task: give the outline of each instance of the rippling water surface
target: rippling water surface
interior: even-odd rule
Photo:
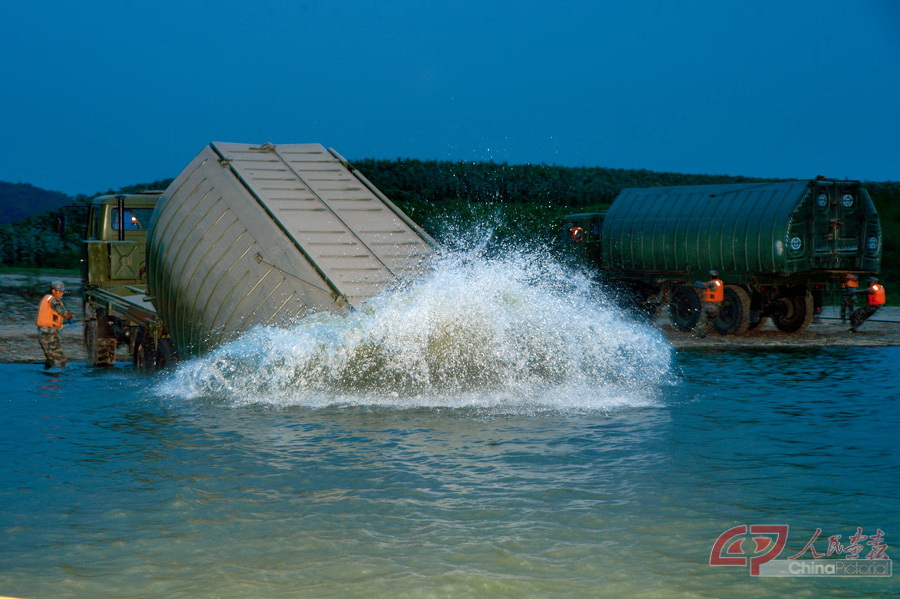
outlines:
[[[787,524],[792,528],[784,556],[800,551],[818,527],[824,530],[816,549],[825,552],[824,536],[882,529],[889,548],[900,541],[896,437],[900,419],[900,348],[857,348],[786,351],[672,351],[655,331],[618,313],[581,278],[543,257],[525,253],[503,261],[449,257],[432,277],[383,296],[347,319],[315,316],[287,331],[261,329],[161,377],[141,377],[125,367],[95,372],[79,364],[50,375],[33,365],[2,365],[5,433],[0,439],[0,594],[24,597],[765,597],[884,597],[898,591],[895,579],[753,578],[746,568],[707,565],[717,535],[738,524]]]

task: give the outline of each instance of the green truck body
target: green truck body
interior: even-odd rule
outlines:
[[[699,317],[700,298],[692,283],[708,279],[709,270],[715,270],[726,284],[726,299],[715,328],[724,334],[740,334],[757,327],[770,316],[778,328],[787,332],[803,330],[813,318],[813,293],[838,284],[845,273],[874,274],[880,270],[882,243],[879,220],[870,196],[858,181],[812,180],[737,184],[624,189],[605,213],[572,214],[565,219],[562,236],[601,269],[605,280],[619,289],[621,296],[651,313],[668,304],[674,326],[685,331],[693,327]]]

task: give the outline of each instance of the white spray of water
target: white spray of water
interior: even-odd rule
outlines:
[[[615,308],[586,276],[551,259],[546,252],[518,249],[488,258],[480,246],[468,251],[455,251],[438,256],[428,276],[401,289],[386,291],[346,317],[320,313],[306,318],[287,329],[259,327],[203,357],[186,362],[162,384],[162,393],[188,398],[215,397],[239,404],[259,403],[283,406],[373,405],[399,407],[473,407],[504,411],[564,410],[573,409],[608,410],[623,406],[650,405],[671,375],[671,349],[656,330],[632,320]]]

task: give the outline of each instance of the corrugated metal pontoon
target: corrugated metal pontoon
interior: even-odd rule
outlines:
[[[434,241],[337,153],[318,144],[278,145],[254,145],[216,142],[203,149],[165,191],[155,212],[147,244],[148,288],[181,357],[200,354],[256,325],[284,326],[303,316],[320,311],[343,312],[364,302],[390,285],[420,276],[434,250]]]

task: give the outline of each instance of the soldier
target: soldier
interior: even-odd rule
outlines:
[[[705,289],[703,305],[700,318],[695,328],[695,336],[699,338],[704,338],[707,334],[712,324],[718,317],[722,302],[724,299],[724,283],[718,277],[718,272],[714,270],[709,271],[710,279],[708,282],[696,281],[695,286],[701,289]]]
[[[881,306],[885,304],[886,295],[884,287],[878,284],[878,280],[875,276],[868,279],[869,285],[866,289],[855,290],[854,294],[867,294],[867,305],[866,305],[854,311],[850,318],[851,327],[848,332],[855,333],[857,328],[866,320],[876,313]]]
[[[841,286],[841,302],[840,313],[841,323],[843,326],[856,308],[856,296],[855,292],[858,287],[858,275],[847,272],[844,276]]]
[[[64,367],[68,362],[62,350],[59,333],[63,325],[64,320],[71,321],[72,316],[66,309],[62,301],[65,290],[65,284],[61,281],[52,281],[50,288],[50,292],[41,299],[36,322],[39,334],[39,340],[45,356],[45,368],[50,368],[56,366]]]

